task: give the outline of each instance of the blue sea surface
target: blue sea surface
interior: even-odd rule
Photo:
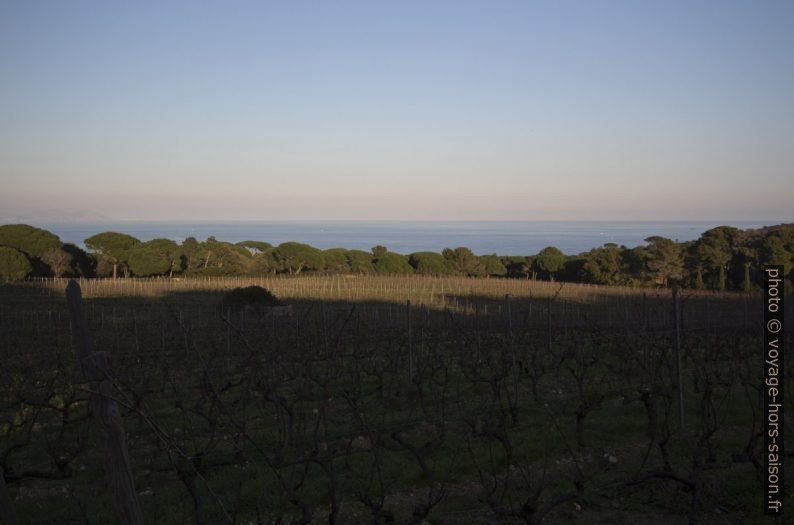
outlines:
[[[289,241],[303,242],[322,249],[338,247],[368,251],[375,245],[385,245],[392,251],[406,254],[419,251],[440,251],[446,247],[467,246],[477,254],[522,255],[534,254],[548,246],[555,246],[568,254],[577,254],[608,243],[632,247],[644,244],[644,238],[657,235],[682,241],[696,240],[702,232],[719,225],[729,225],[744,229],[776,224],[782,221],[749,222],[745,221],[701,222],[666,221],[374,221],[261,221],[190,222],[168,221],[115,221],[86,223],[34,224],[58,235],[62,241],[83,246],[84,239],[102,231],[122,232],[144,240],[167,238],[180,242],[191,236],[201,241],[211,236],[230,243],[248,240],[266,241],[274,245]]]

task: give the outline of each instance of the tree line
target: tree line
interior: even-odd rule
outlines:
[[[317,273],[342,274],[412,274],[448,276],[501,277],[630,286],[668,286],[674,283],[696,289],[752,291],[762,283],[761,267],[766,264],[783,264],[787,277],[786,287],[791,290],[794,255],[794,223],[744,230],[729,226],[720,226],[704,232],[697,240],[681,242],[658,236],[647,237],[644,245],[631,248],[610,243],[576,255],[567,255],[552,245],[533,255],[476,255],[467,247],[446,248],[439,253],[424,251],[406,255],[390,251],[380,244],[369,251],[335,248],[323,250],[299,242],[287,242],[274,246],[267,242],[251,240],[235,243],[224,242],[211,237],[202,242],[190,236],[181,243],[159,237],[145,242],[124,233],[103,232],[84,239],[85,250],[73,244],[63,242],[51,232],[25,224],[0,225],[0,279],[15,280],[37,277],[70,276],[80,277],[229,276]]]

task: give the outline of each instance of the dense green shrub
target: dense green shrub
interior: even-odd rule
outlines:
[[[126,234],[115,232],[103,232],[87,238],[84,240],[87,249],[98,254],[99,263],[96,270],[101,273],[109,271],[115,279],[118,275],[119,270],[122,270],[126,276],[129,270],[128,263],[128,256],[131,249],[140,243],[140,240],[132,236]]]
[[[144,243],[136,246],[129,251],[128,256],[128,265],[133,275],[141,277],[146,276],[161,275],[167,273],[171,267],[171,261]]]
[[[27,257],[21,252],[13,248],[5,246],[0,246],[0,279],[9,280],[21,280],[25,278],[31,273],[33,269],[31,264]]]
[[[275,258],[283,269],[291,274],[296,275],[305,270],[312,271],[322,270],[324,267],[324,257],[322,251],[307,244],[294,242],[285,242],[276,247],[273,252]]]
[[[360,250],[349,250],[345,252],[351,272],[358,274],[375,274],[375,268],[373,262],[373,256],[371,253]]]
[[[440,254],[435,252],[416,252],[409,255],[409,263],[414,269],[417,274],[424,275],[450,275],[454,274],[454,269],[449,261]]]
[[[448,248],[443,249],[441,254],[449,263],[457,274],[476,277],[486,275],[485,269],[480,260],[469,248],[463,247],[459,247],[454,249]]]
[[[507,268],[496,254],[486,255],[478,257],[484,270],[485,275],[501,277],[507,275]]]
[[[49,251],[60,249],[61,245],[59,237],[46,230],[23,224],[10,224],[8,225],[0,225],[0,245],[11,247],[26,254],[30,257],[43,258]]]
[[[414,273],[414,269],[408,262],[408,257],[394,252],[387,252],[381,254],[374,262],[375,273],[387,275],[392,274],[409,274]]]
[[[323,255],[325,270],[335,273],[346,273],[350,271],[350,267],[348,263],[348,259],[346,255],[347,250],[343,248],[334,248],[323,251]]]

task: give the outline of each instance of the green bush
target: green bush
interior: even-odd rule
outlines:
[[[501,277],[507,275],[507,269],[500,259],[495,253],[491,255],[480,256],[479,259],[484,271],[485,275],[490,276],[497,276]]]
[[[357,274],[375,274],[375,268],[373,262],[373,257],[371,253],[358,250],[349,250],[345,252],[351,272]]]
[[[273,252],[275,258],[279,263],[281,267],[292,275],[296,275],[304,270],[313,271],[322,270],[324,267],[324,259],[322,251],[307,244],[292,242],[285,242],[276,247]]]
[[[324,251],[323,256],[325,268],[326,271],[337,273],[345,273],[350,272],[350,268],[346,254],[347,250],[343,248],[333,248]]]
[[[380,257],[375,260],[374,267],[376,273],[385,275],[392,274],[410,274],[414,273],[414,269],[408,262],[408,258],[407,256],[392,252],[381,253]]]
[[[416,252],[409,255],[409,263],[414,269],[416,274],[425,275],[450,275],[454,274],[454,269],[449,261],[440,254],[433,252]]]
[[[32,271],[32,266],[25,254],[13,248],[4,246],[0,246],[0,279],[13,280],[21,280],[26,278]]]
[[[8,246],[25,253],[30,257],[42,258],[47,252],[61,248],[60,238],[48,231],[24,224],[8,224],[6,225],[0,225],[0,245]]]

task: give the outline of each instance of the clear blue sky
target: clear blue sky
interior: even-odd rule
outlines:
[[[0,217],[95,213],[113,218],[206,219],[794,219],[794,1],[548,1],[453,1],[113,2],[4,0],[0,5]]]

